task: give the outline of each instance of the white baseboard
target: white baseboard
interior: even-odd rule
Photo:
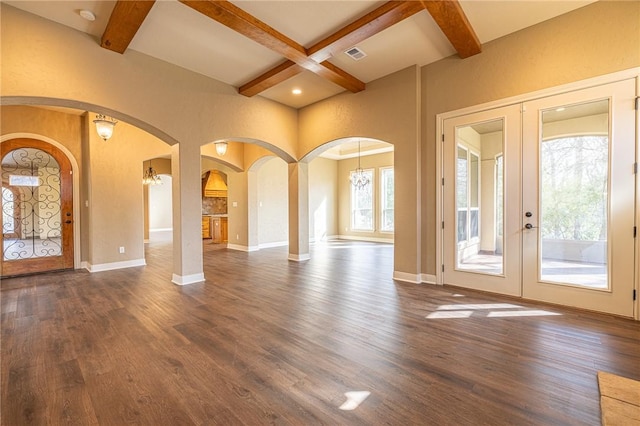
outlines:
[[[205,281],[204,273],[181,276],[174,274],[172,276],[172,282],[177,285],[186,285],[203,282]]]
[[[305,261],[310,259],[310,255],[308,254],[298,254],[300,255],[293,254],[289,254],[288,259],[288,260],[295,261]]]
[[[173,231],[173,228],[156,228],[152,229],[149,229],[149,232],[158,232]]]
[[[93,265],[87,262],[82,262],[84,267],[91,273],[98,272],[127,268],[132,267],[145,266],[146,262],[144,258],[140,259],[137,259],[126,261],[107,263],[103,264],[99,264]]]
[[[228,243],[227,246],[228,249],[246,252],[251,252],[258,251],[260,247],[256,246],[247,246],[232,244]]]
[[[393,279],[399,281],[407,282],[411,283],[420,284],[421,282],[420,275],[418,274],[412,274],[398,271],[394,271],[393,274]]]
[[[439,285],[437,283],[436,277],[435,275],[427,274],[421,274],[421,282],[423,283],[435,285]]]
[[[281,242],[261,243],[259,244],[258,248],[261,249],[272,248],[286,246],[289,244],[288,241],[279,241]]]
[[[349,240],[356,241],[360,241],[373,242],[393,244],[394,243],[394,239],[393,238],[387,239],[388,238],[383,238],[360,236],[354,236],[338,235],[335,239]]]

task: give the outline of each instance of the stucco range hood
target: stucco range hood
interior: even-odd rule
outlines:
[[[204,197],[218,197],[227,198],[227,186],[222,177],[216,170],[207,172],[206,180],[204,187]]]

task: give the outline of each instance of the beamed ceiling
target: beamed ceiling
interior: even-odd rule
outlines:
[[[459,1],[455,0],[367,1],[268,0],[250,1],[176,0],[142,1],[6,1],[2,2],[93,35],[101,47],[123,54],[132,49],[230,84],[246,97],[262,96],[293,107],[299,108],[345,91],[355,93],[366,89],[368,82],[413,65],[421,66],[455,54],[459,61],[482,53],[482,44],[588,4],[591,0],[546,1],[542,0]],[[355,46],[367,55],[356,61],[344,52]],[[87,21],[80,16],[80,10],[90,10],[96,17],[95,21]],[[300,89],[303,93],[294,95],[292,89]]]

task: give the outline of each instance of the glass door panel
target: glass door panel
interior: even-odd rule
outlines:
[[[498,218],[502,216],[503,208],[502,200],[498,197],[503,193],[502,182],[498,183],[500,176],[497,172],[497,158],[501,158],[504,150],[503,141],[503,119],[456,127],[457,154],[456,189],[456,200],[458,248],[456,268],[460,270],[501,275],[504,269],[502,251],[497,248],[503,232],[498,226]]]
[[[528,298],[626,316],[633,316],[633,295],[635,259],[634,221],[635,185],[634,164],[636,160],[635,138],[634,79],[549,97],[526,103],[523,118],[523,171],[523,248],[523,295]]]
[[[540,279],[545,282],[608,289],[607,254],[609,163],[609,99],[546,110],[542,111],[542,133],[540,145],[540,257]]]
[[[3,203],[3,260],[18,260],[61,255],[61,223],[60,169],[56,160],[46,152],[32,148],[22,148],[9,153],[2,159]]]

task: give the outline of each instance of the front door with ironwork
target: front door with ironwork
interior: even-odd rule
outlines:
[[[0,276],[4,277],[73,268],[74,264],[73,243],[73,207],[72,172],[70,161],[62,151],[49,143],[32,139],[11,139],[0,144],[2,195],[1,199],[2,213],[2,254],[0,264]]]

